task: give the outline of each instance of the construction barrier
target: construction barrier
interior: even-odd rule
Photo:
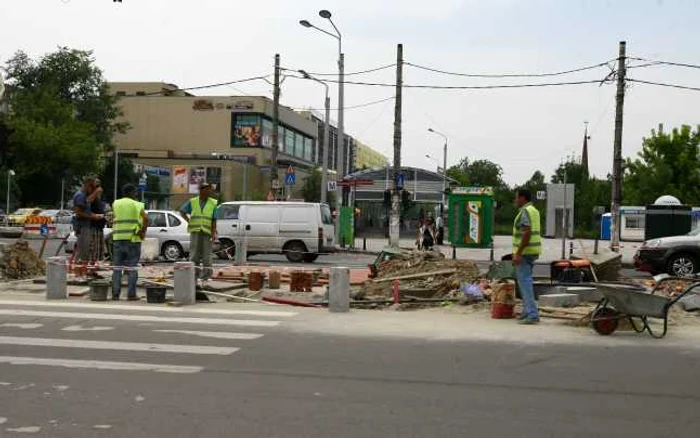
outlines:
[[[45,237],[42,231],[42,227],[45,227],[46,231],[46,237],[50,238],[54,238],[58,236],[57,228],[56,225],[52,224],[26,223],[23,228],[23,237],[27,239],[37,239]]]

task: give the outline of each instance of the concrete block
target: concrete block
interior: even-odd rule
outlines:
[[[193,262],[176,262],[174,266],[174,300],[185,305],[191,305],[196,303],[196,292],[195,267]]]
[[[235,248],[234,263],[236,265],[245,265],[247,262],[247,238],[242,237],[234,240],[235,244]]]
[[[349,269],[345,267],[332,267],[330,270],[329,297],[329,311],[331,312],[338,313],[349,312],[350,290],[350,286]]]
[[[557,294],[543,295],[539,297],[538,302],[540,306],[547,307],[574,307],[579,304],[579,296],[575,294],[566,293]]]
[[[52,257],[48,259],[46,270],[47,274],[46,281],[46,299],[68,299],[67,278],[67,260],[63,257]]]
[[[142,241],[141,247],[141,262],[153,262],[157,261],[160,255],[160,250],[159,246],[158,239],[154,238],[147,238]]]
[[[596,303],[600,301],[603,297],[602,293],[599,292],[596,287],[576,286],[572,287],[566,287],[564,293],[573,294],[578,295],[580,303],[581,302]]]

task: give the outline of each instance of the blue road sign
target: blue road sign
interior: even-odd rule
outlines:
[[[46,237],[49,233],[49,228],[47,224],[43,224],[40,228],[40,235]]]
[[[296,175],[295,173],[288,173],[286,174],[285,175],[285,185],[291,186],[289,185],[295,185]]]
[[[147,176],[145,173],[139,178],[139,182],[138,186],[139,190],[144,191],[145,191],[147,184]]]
[[[403,190],[405,183],[405,174],[401,173],[397,173],[396,176],[396,181],[397,189],[402,190]]]

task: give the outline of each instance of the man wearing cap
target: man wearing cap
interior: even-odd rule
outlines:
[[[212,274],[212,243],[217,240],[216,221],[216,215],[218,203],[215,199],[211,198],[212,186],[208,183],[204,182],[200,184],[199,196],[194,197],[187,202],[183,206],[180,211],[188,222],[188,231],[190,234],[190,258],[195,264],[199,278],[206,280],[210,278]],[[198,268],[201,263],[203,269]]]
[[[137,201],[138,191],[135,185],[127,184],[122,189],[123,197],[115,201],[113,205],[113,212],[114,216],[112,237],[113,245],[113,277],[112,300],[119,300],[121,292],[121,285],[123,270],[127,271],[128,282],[127,299],[131,301],[139,300],[136,290],[138,278],[137,268],[141,253],[141,242],[144,237],[149,224],[149,219],[145,212],[143,203]]]

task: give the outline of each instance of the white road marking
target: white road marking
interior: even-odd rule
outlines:
[[[234,340],[251,340],[258,339],[264,336],[263,334],[249,333],[220,332],[206,331],[171,330],[154,330],[154,332],[167,333],[173,333],[212,338]]]
[[[0,327],[16,328],[25,329],[34,329],[38,328],[43,327],[43,324],[39,323],[2,323],[4,324],[0,324]]]
[[[144,343],[105,341],[82,340],[49,338],[15,337],[4,336],[0,336],[0,345],[13,345],[47,347],[111,350],[156,352],[161,353],[176,353],[210,355],[229,355],[239,350],[240,348],[190,345]]]
[[[0,425],[6,423],[8,419],[5,417],[0,417]]]
[[[135,401],[140,403],[141,402],[145,401],[146,399],[145,397],[141,395],[137,395],[134,399]]]
[[[32,306],[37,307],[55,307],[76,308],[97,309],[120,310],[152,312],[161,312],[191,314],[232,315],[270,317],[292,317],[299,314],[296,312],[285,311],[247,310],[215,309],[205,309],[174,307],[149,307],[137,305],[121,304],[105,304],[83,303],[77,303],[53,301],[33,301],[11,300],[0,300],[0,305]]]
[[[68,326],[62,329],[62,331],[72,332],[85,331],[105,331],[114,330],[114,327],[101,326],[89,327],[84,327],[80,325],[71,325],[73,326]]]
[[[67,385],[53,385],[53,389],[57,390],[57,391],[61,392],[65,391],[69,389],[69,386]]]
[[[110,425],[106,425],[107,424],[103,425],[94,425],[93,428],[96,429],[100,429],[105,430],[110,429],[113,427]]]
[[[24,426],[26,427],[13,428],[9,428],[5,430],[9,432],[20,433],[37,433],[41,431],[41,427],[37,426]]]
[[[175,317],[161,317],[141,315],[107,314],[40,311],[13,309],[0,309],[0,315],[64,318],[101,320],[112,320],[127,321],[150,322],[185,323],[195,324],[218,325],[245,326],[256,327],[274,327],[279,325],[280,321],[252,320],[242,320],[217,318]]]
[[[149,371],[167,373],[190,374],[201,372],[203,368],[199,366],[185,366],[167,365],[132,362],[119,362],[88,360],[55,359],[47,358],[22,357],[0,356],[0,363],[16,365],[30,365],[55,366],[68,368],[85,369],[113,370],[122,371]]]

